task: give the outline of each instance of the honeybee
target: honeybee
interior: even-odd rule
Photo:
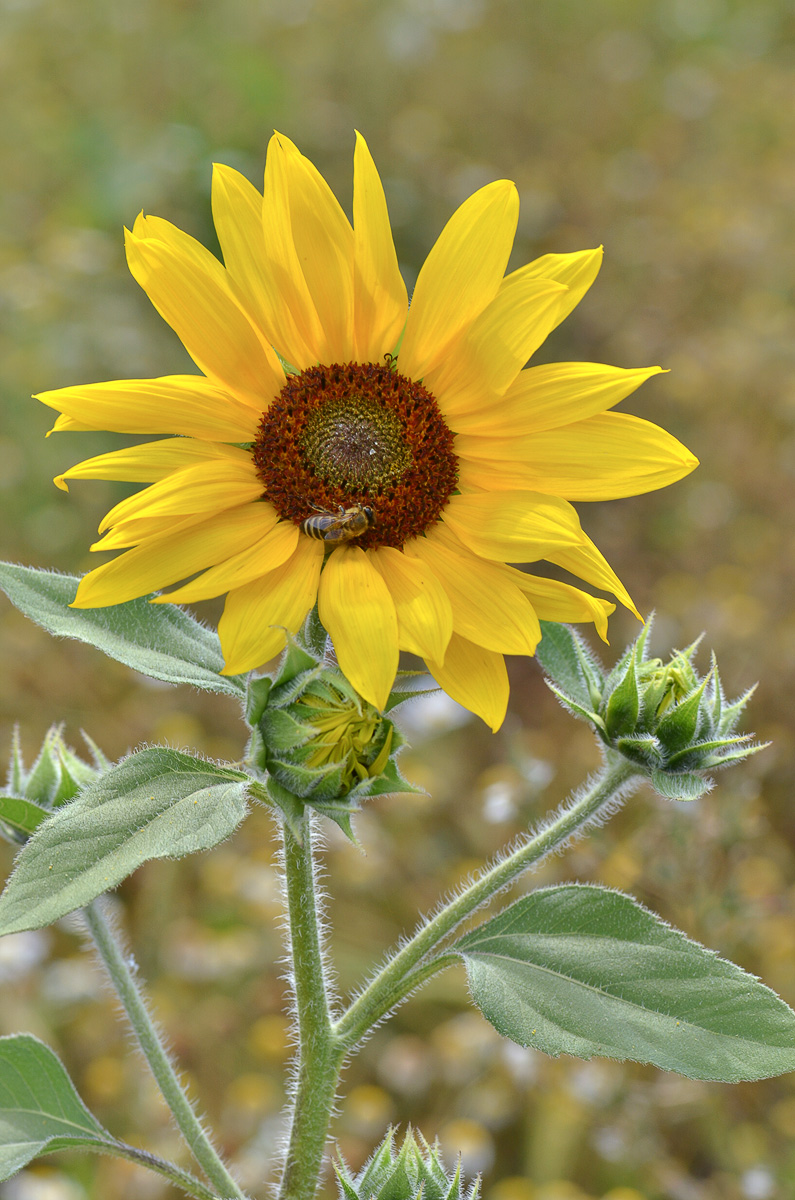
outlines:
[[[309,537],[334,543],[350,541],[362,535],[375,525],[375,513],[371,506],[355,504],[347,508],[340,504],[336,513],[323,509],[318,509],[317,514],[305,518],[300,525],[301,531]]]

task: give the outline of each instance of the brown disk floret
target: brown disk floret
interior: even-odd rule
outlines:
[[[285,386],[262,417],[252,455],[267,498],[283,518],[298,524],[321,509],[332,513],[358,505],[370,505],[375,515],[375,526],[357,538],[357,545],[372,549],[381,546],[401,547],[407,540],[424,532],[439,516],[457,485],[457,460],[453,450],[453,434],[444,421],[434,397],[422,385],[398,373],[390,359],[384,363],[357,363],[316,365],[288,378]]]

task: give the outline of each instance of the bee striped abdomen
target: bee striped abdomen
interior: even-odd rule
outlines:
[[[321,510],[303,520],[300,525],[301,531],[307,536],[328,542],[343,542],[352,540],[367,532],[375,523],[375,514],[371,507],[356,504],[348,508],[340,505],[336,513],[325,510]]]

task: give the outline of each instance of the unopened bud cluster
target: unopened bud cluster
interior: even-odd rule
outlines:
[[[707,773],[741,760],[764,747],[752,743],[752,735],[735,733],[740,719],[754,688],[731,703],[725,699],[714,655],[709,673],[701,678],[692,664],[698,641],[683,651],[676,651],[668,661],[646,657],[650,622],[610,672],[606,674],[591,651],[573,630],[563,626],[544,625],[544,638],[551,639],[541,657],[551,688],[569,711],[590,722],[605,745],[635,765],[664,797],[693,800],[712,786]]]
[[[25,842],[50,812],[72,800],[80,790],[102,773],[110,764],[91,740],[83,734],[95,762],[91,766],[77,755],[63,740],[61,726],[52,726],[46,734],[41,748],[33,764],[29,769],[25,767],[20,748],[18,735],[15,731],[7,774],[6,785],[0,792],[0,836],[16,844]]]
[[[350,817],[367,797],[414,790],[401,776],[394,759],[404,740],[392,722],[361,698],[336,665],[328,663],[309,643],[290,640],[275,679],[259,678],[250,687],[248,720],[255,732],[249,757],[267,773],[267,790],[271,799],[293,824],[299,821],[307,804],[335,821],[352,837]]]
[[[476,1200],[479,1192],[479,1178],[467,1190],[462,1179],[460,1160],[454,1173],[448,1173],[441,1160],[438,1145],[430,1146],[420,1133],[416,1134],[409,1128],[399,1150],[394,1147],[395,1130],[391,1128],[362,1171],[354,1178],[342,1160],[335,1165],[341,1200]]]

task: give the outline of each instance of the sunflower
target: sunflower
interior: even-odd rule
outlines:
[[[125,551],[83,577],[73,605],[86,608],[118,604],[181,583],[152,602],[190,603],[227,594],[218,629],[228,674],[244,673],[274,657],[316,603],[343,672],[366,700],[383,709],[396,675],[400,649],[421,657],[441,687],[495,729],[502,723],[509,694],[504,654],[533,654],[540,637],[539,621],[592,621],[603,639],[613,604],[564,582],[523,572],[508,564],[546,560],[635,609],[626,590],[581,526],[571,501],[612,499],[662,487],[691,472],[697,461],[678,441],[652,423],[609,411],[660,368],[623,369],[586,362],[525,367],[530,356],[579,301],[598,273],[602,250],[546,255],[505,276],[518,218],[517,188],[503,179],[481,188],[456,210],[426,258],[409,304],[397,260],[382,185],[364,139],[356,136],[352,225],[323,178],[287,138],[276,134],[269,144],[262,195],[231,167],[215,166],[211,205],[225,265],[196,241],[162,218],[139,216],[125,240],[130,271],[203,373],[80,385],[43,393],[36,398],[60,412],[53,430],[104,430],[166,437],[82,461],[54,481],[66,491],[69,479],[114,479],[149,485],[112,507],[91,550]]]

